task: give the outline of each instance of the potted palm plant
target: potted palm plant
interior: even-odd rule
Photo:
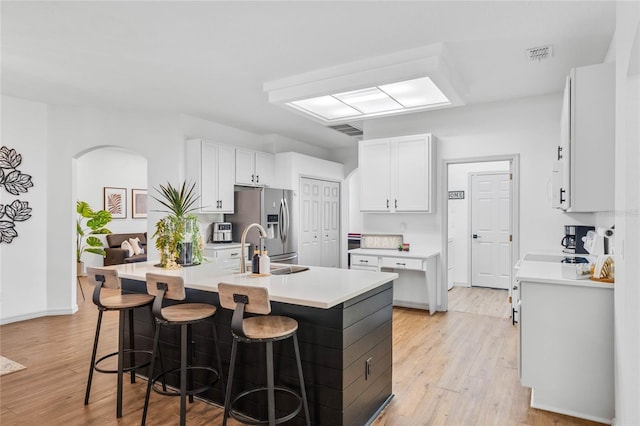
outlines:
[[[170,182],[166,186],[160,185],[160,189],[155,189],[159,196],[151,196],[166,208],[163,212],[170,213],[156,223],[156,230],[153,236],[156,240],[156,246],[160,255],[160,266],[171,269],[183,266],[188,266],[202,263],[202,256],[203,242],[200,235],[197,217],[193,212],[197,209],[196,202],[198,198],[194,191],[195,183],[188,185],[184,181],[180,187],[173,187]]]
[[[86,201],[77,201],[76,211],[78,215],[76,222],[77,227],[76,242],[77,274],[80,275],[84,272],[84,263],[81,256],[86,252],[100,255],[104,257],[106,254],[102,240],[95,236],[96,235],[112,233],[109,229],[105,227],[112,219],[112,214],[105,210],[94,211]]]

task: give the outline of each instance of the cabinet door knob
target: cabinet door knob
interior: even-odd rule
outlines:
[[[253,173],[251,176],[251,182],[254,183],[255,182],[254,177],[255,179],[255,175]]]
[[[566,191],[562,188],[560,190],[560,203],[563,203],[567,200],[564,197],[564,195]]]
[[[389,208],[389,199],[387,199],[386,202],[386,208]]]
[[[256,183],[259,183],[259,175],[256,175]]]
[[[363,263],[368,263],[368,260],[361,259],[360,262]]]
[[[472,237],[475,239],[481,238],[482,237],[477,234],[473,234]]]
[[[563,158],[562,152],[563,150],[564,149],[560,146],[558,146],[557,149],[557,159],[560,160]]]
[[[395,200],[395,208],[399,207],[398,206],[398,203],[396,198]]]

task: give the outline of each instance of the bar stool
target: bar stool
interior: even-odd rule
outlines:
[[[207,366],[192,366],[192,352],[190,346],[192,341],[191,334],[191,326],[214,316],[218,308],[212,305],[201,303],[189,303],[175,304],[163,307],[164,299],[183,301],[186,297],[183,278],[179,276],[170,276],[151,273],[146,273],[147,292],[155,297],[152,310],[156,323],[156,328],[153,346],[153,354],[150,366],[142,420],[142,426],[146,421],[150,392],[152,388],[158,393],[169,396],[180,396],[181,400],[180,411],[180,424],[184,426],[186,422],[186,396],[189,395],[189,402],[193,402],[193,396],[209,389],[217,382],[221,382],[222,390],[224,393],[224,383],[222,377],[222,368],[215,323],[212,328],[214,345],[217,358],[218,370]],[[180,326],[180,367],[165,371],[153,378],[155,360],[159,347],[160,326]],[[160,378],[164,379],[165,375],[179,370],[180,384],[180,391],[169,391],[156,389],[153,385]],[[194,370],[208,371],[215,374],[215,378],[206,385],[194,390],[193,375]]]
[[[147,294],[121,294],[105,297],[101,297],[102,288],[121,290],[121,282],[116,269],[87,267],[87,275],[89,282],[94,284],[93,303],[97,306],[99,311],[91,361],[86,390],[84,404],[88,406],[93,375],[94,370],[103,373],[117,374],[117,402],[116,413],[118,418],[122,417],[123,372],[131,372],[131,383],[135,383],[135,370],[150,364],[149,360],[135,365],[135,353],[143,353],[152,354],[148,350],[135,350],[134,339],[133,311],[138,308],[147,306],[151,308],[153,297]],[[100,357],[96,362],[97,350],[103,313],[107,311],[119,311],[118,351]],[[100,363],[113,356],[117,356],[117,370],[101,368]],[[129,326],[129,349],[124,348],[125,314],[128,314]],[[127,353],[129,357],[129,365],[124,367],[124,358]]]
[[[218,289],[221,307],[233,310],[233,314],[231,327],[233,339],[229,373],[225,400],[223,425],[226,425],[229,416],[241,422],[249,424],[266,424],[273,425],[285,422],[292,419],[304,408],[306,424],[310,426],[310,417],[304,382],[297,336],[298,323],[294,319],[282,316],[267,315],[272,311],[267,288],[236,285],[224,283],[218,283]],[[231,394],[235,368],[238,342],[247,343],[265,343],[266,349],[267,386],[262,386],[243,391],[231,400]],[[300,390],[300,395],[292,389],[281,386],[275,386],[274,381],[273,348],[273,342],[292,338],[294,347],[299,378]],[[258,392],[267,392],[268,410],[268,420],[254,420],[233,410],[233,406],[242,398]],[[287,393],[298,399],[298,405],[294,411],[276,419],[275,395],[276,391]],[[244,318],[244,311],[261,315]]]

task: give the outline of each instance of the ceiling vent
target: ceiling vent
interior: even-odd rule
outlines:
[[[552,57],[553,53],[551,44],[547,46],[543,46],[526,49],[526,52],[530,62],[541,61],[546,60]]]
[[[355,124],[352,124],[346,123],[344,124],[335,125],[327,126],[330,128],[347,135],[350,136],[354,137],[363,136],[363,132],[361,128],[355,127]]]

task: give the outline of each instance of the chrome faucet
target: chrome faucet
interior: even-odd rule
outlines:
[[[246,256],[245,252],[246,238],[248,231],[255,226],[258,230],[260,235],[260,244],[262,244],[262,240],[266,238],[267,236],[265,229],[261,225],[257,223],[252,223],[246,227],[243,231],[241,238],[241,252],[240,269],[240,273],[246,273],[246,264],[245,260]]]

